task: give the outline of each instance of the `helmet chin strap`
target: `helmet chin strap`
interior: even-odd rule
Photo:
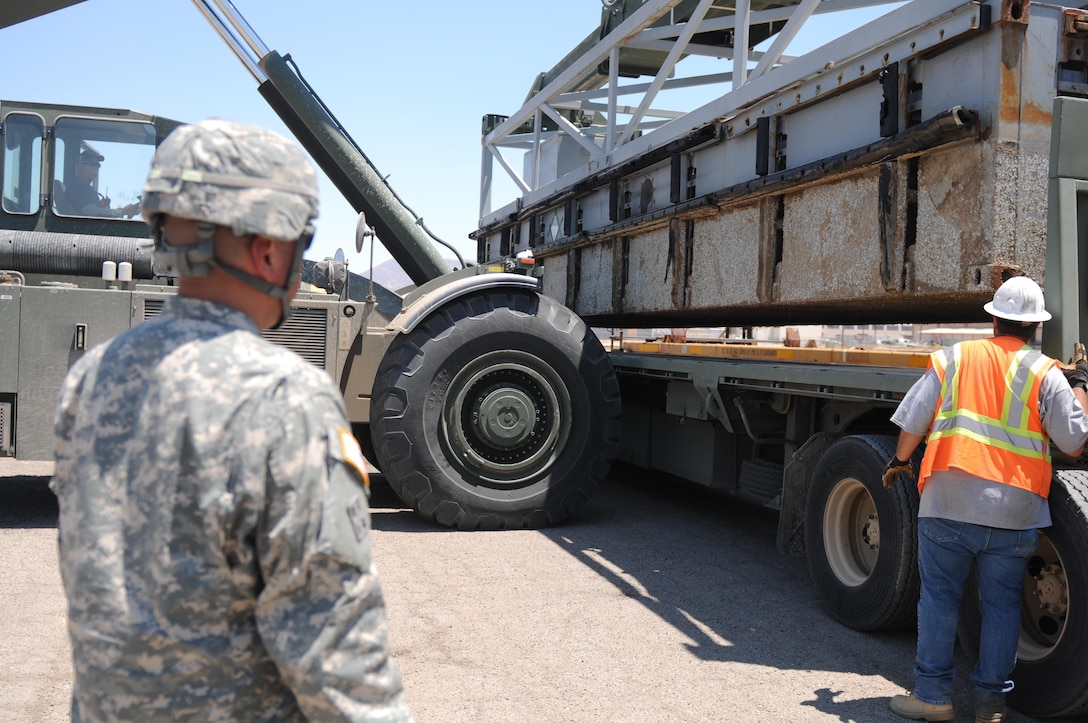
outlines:
[[[214,258],[214,239],[216,225],[206,222],[198,222],[196,228],[199,242],[195,245],[176,245],[169,243],[160,225],[155,223],[153,229],[156,240],[155,254],[159,262],[170,267],[180,277],[209,276],[214,267],[265,295],[280,301],[281,313],[277,322],[269,328],[277,329],[289,318],[292,312],[290,294],[300,274],[304,253],[311,245],[315,230],[312,224],[307,224],[299,238],[293,242],[284,242],[273,239],[276,243],[294,243],[292,263],[283,285],[276,284],[237,268],[223,264]]]
[[[213,261],[214,265],[225,273],[250,286],[265,295],[280,301],[281,307],[281,313],[278,321],[270,329],[278,329],[289,318],[292,312],[290,295],[300,274],[304,254],[311,244],[314,233],[313,225],[308,224],[299,239],[294,242],[294,251],[292,263],[283,285],[278,285],[239,269]],[[291,243],[276,241],[276,243]]]
[[[215,225],[204,222],[197,223],[198,242],[194,245],[177,245],[170,242],[163,229],[161,216],[156,216],[151,223],[154,240],[154,257],[156,262],[166,267],[170,273],[180,278],[210,276],[213,267],[217,265],[214,256],[214,243]]]

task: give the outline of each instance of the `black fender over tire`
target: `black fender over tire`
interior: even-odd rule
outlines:
[[[1022,593],[1022,619],[1017,663],[1012,675],[1015,686],[1007,702],[1017,709],[1036,716],[1082,716],[1088,714],[1088,470],[1056,470],[1049,497],[1053,525],[1040,531],[1040,544],[1029,564]],[[976,660],[981,626],[977,579],[973,573],[965,590],[959,618],[958,639],[971,661]]]
[[[882,475],[887,461],[895,451],[895,438],[882,436],[851,436],[839,440],[828,449],[817,464],[810,482],[806,506],[805,539],[808,562],[818,594],[833,618],[850,628],[865,631],[905,628],[915,623],[919,586],[915,530],[918,501],[916,483],[903,479],[892,489],[883,488]],[[913,460],[917,471],[919,454]]]
[[[572,311],[545,296],[518,290],[491,289],[451,301],[391,344],[379,367],[371,407],[372,436],[379,465],[401,499],[420,514],[440,524],[465,529],[535,528],[560,522],[584,504],[607,473],[620,441],[620,392],[611,364],[598,339]]]

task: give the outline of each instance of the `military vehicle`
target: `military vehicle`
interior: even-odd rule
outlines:
[[[221,0],[193,1],[257,81],[261,94],[361,216],[357,251],[367,235],[377,235],[416,285],[408,293],[398,294],[345,270],[341,259],[306,265],[304,281],[319,281],[323,293],[301,293],[290,323],[268,335],[326,369],[338,382],[364,449],[407,505],[432,521],[465,529],[543,526],[564,519],[580,507],[607,472],[619,442],[619,389],[601,342],[576,315],[541,293],[531,265],[515,259],[451,270],[421,226],[290,61],[266,47],[233,6]],[[153,264],[146,224],[131,215],[153,150],[177,122],[123,110],[7,102],[0,106],[4,145],[3,200],[0,210],[0,366],[0,455],[25,460],[50,459],[52,417],[57,391],[67,369],[84,351],[160,311],[163,297],[177,289]],[[75,3],[33,2],[0,4],[0,28]],[[84,153],[99,161],[93,172],[78,167]],[[69,202],[79,188],[80,203]]]

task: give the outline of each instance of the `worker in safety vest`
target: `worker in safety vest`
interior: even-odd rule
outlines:
[[[1064,373],[1058,363],[1028,346],[1040,323],[1049,319],[1039,285],[1022,275],[1007,280],[984,307],[993,318],[994,338],[962,342],[932,354],[927,372],[912,386],[891,419],[901,430],[895,454],[882,477],[886,487],[893,487],[901,474],[914,479],[911,457],[924,439],[926,446],[919,470],[918,561],[921,581],[914,690],[908,695],[895,695],[888,704],[894,713],[908,719],[944,721],[956,718],[951,697],[954,673],[953,650],[962,591],[972,564],[977,564],[980,595],[984,600],[978,662],[970,677],[975,687],[976,721],[991,723],[1005,720],[1005,694],[1014,687],[1010,677],[1016,659],[1020,622],[1020,595],[1027,564],[1038,543],[1038,529],[1052,524],[1047,499],[1052,477],[1050,443],[1071,456],[1080,456],[1088,439],[1088,361]]]

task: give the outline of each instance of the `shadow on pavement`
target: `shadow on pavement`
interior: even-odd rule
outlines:
[[[58,510],[56,498],[48,486],[49,477],[15,476],[17,477],[0,477],[0,529],[57,528]]]
[[[384,476],[379,473],[371,473],[370,477],[371,481],[369,503],[372,525],[375,530],[397,532],[430,533],[451,533],[456,531],[436,524],[422,517],[406,506],[389,485]]]
[[[616,463],[607,481],[583,511],[565,525],[541,531],[556,544],[689,638],[688,650],[702,660],[740,662],[786,670],[851,672],[863,676],[880,676],[908,691],[912,687],[916,631],[859,632],[838,624],[826,612],[814,588],[806,559],[781,556],[776,549],[778,512],[726,498],[703,487],[661,474]],[[901,720],[887,709],[888,698],[854,698],[847,692],[820,687],[804,705],[847,722]],[[974,721],[972,690],[967,681],[973,663],[957,648],[957,679],[954,694],[958,721]],[[1011,720],[1026,723],[1037,720],[1017,712]]]
[[[689,483],[617,464],[608,480],[584,510],[566,525],[542,531],[556,544],[688,638],[687,650],[702,660],[747,663],[784,670],[821,670],[881,676],[907,689],[911,685],[915,634],[912,630],[865,634],[839,625],[825,611],[812,585],[806,560],[781,556],[776,550],[777,512],[733,501]],[[841,693],[822,688],[806,705],[845,721],[870,721],[894,718],[887,710],[887,699],[836,699]]]
[[[542,531],[544,535],[693,640],[691,653],[705,660],[745,661],[782,668],[872,671],[881,665],[881,646],[891,642],[898,658],[905,643],[914,641],[913,631],[873,634],[860,633],[839,625],[825,612],[813,586],[805,559],[780,556],[775,549],[777,514],[771,510],[727,500],[708,491],[674,479],[650,478],[642,471],[619,468],[604,486],[586,509],[568,524]],[[794,614],[788,620],[780,614],[787,602]],[[898,666],[909,674],[912,660]]]

